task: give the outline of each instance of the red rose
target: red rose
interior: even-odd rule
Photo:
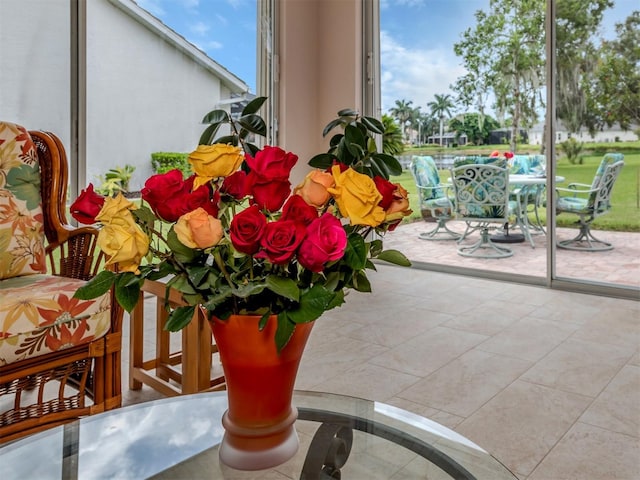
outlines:
[[[218,206],[219,196],[218,192],[213,193],[209,184],[201,186],[192,192],[195,176],[193,176],[184,181],[180,170],[175,169],[163,174],[154,175],[147,180],[141,192],[143,199],[148,202],[151,208],[157,216],[168,222],[175,222],[183,215],[201,207],[214,217],[218,215]]]
[[[256,258],[267,258],[273,263],[279,265],[285,264],[292,258],[305,236],[306,227],[302,224],[291,220],[279,220],[267,224],[263,235],[260,242],[263,250],[256,254]]]
[[[262,150],[257,153],[255,157],[248,155],[246,157],[246,162],[252,172],[266,181],[277,179],[278,180],[288,180],[291,170],[295,165],[298,159],[297,155],[290,152],[286,152],[279,147],[265,146]]]
[[[292,220],[303,224],[308,225],[314,220],[318,218],[318,212],[314,207],[306,203],[306,201],[299,195],[292,195],[286,202],[283,207],[281,220]]]
[[[89,225],[95,223],[95,218],[102,208],[105,200],[105,197],[94,192],[94,187],[91,182],[86,189],[82,190],[80,194],[70,207],[70,213],[72,217],[81,223]]]
[[[346,233],[339,219],[329,213],[325,213],[320,217],[313,221],[307,230],[306,236],[300,247],[298,254],[298,261],[304,267],[314,272],[322,272],[325,263],[342,258],[346,249],[347,243],[347,238]]]
[[[514,154],[511,152],[505,152],[504,156],[505,156],[506,159],[510,159],[513,158]]]
[[[279,179],[266,180],[251,171],[247,177],[246,187],[248,192],[253,196],[251,203],[256,205],[261,209],[273,212],[278,211],[282,206],[291,193],[291,183],[287,180],[277,180]]]
[[[240,170],[225,178],[220,188],[221,192],[226,194],[232,197],[237,200],[240,200],[246,196],[246,180],[247,176],[246,172]]]
[[[184,213],[180,204],[180,198],[183,192],[188,188],[183,179],[182,173],[178,168],[162,174],[154,175],[147,179],[141,193],[142,198],[148,203],[156,215],[168,222],[175,222]]]
[[[378,205],[385,210],[389,207],[394,200],[394,193],[396,189],[395,185],[382,177],[376,175],[373,179],[377,189],[383,197]]]
[[[229,229],[231,242],[236,250],[247,255],[253,255],[260,249],[260,241],[267,224],[267,219],[256,205],[247,208],[233,217]]]

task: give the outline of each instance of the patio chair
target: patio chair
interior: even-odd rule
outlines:
[[[543,206],[545,197],[545,185],[526,186],[517,184],[511,184],[511,200],[517,201],[522,211],[522,215],[527,215],[531,212],[535,217],[535,222],[528,222],[529,229],[529,233],[545,234],[545,230],[539,215],[539,208]],[[531,175],[543,177],[546,175],[546,157],[543,155],[515,155],[509,160],[510,170],[510,174],[519,175]]]
[[[576,183],[569,184],[567,188],[555,187],[558,194],[556,205],[556,214],[567,213],[577,215],[580,230],[577,236],[572,239],[557,242],[558,247],[566,249],[582,251],[606,251],[614,248],[612,244],[598,239],[591,233],[591,224],[596,218],[609,212],[611,208],[611,193],[616,180],[624,164],[623,155],[616,153],[606,153],[603,158],[597,170],[591,185]]]
[[[510,209],[509,200],[508,168],[504,159],[490,163],[463,163],[453,167],[451,171],[454,193],[454,207],[456,218],[465,220],[467,227],[462,236],[458,241],[458,252],[461,256],[485,258],[503,258],[512,256],[513,252],[510,248],[498,245],[492,241],[489,235],[490,224],[497,224],[500,228],[508,222]],[[480,239],[472,245],[460,245],[463,240],[476,230],[480,231]]]
[[[112,292],[90,301],[74,299],[73,295],[77,288],[99,271],[104,257],[96,247],[97,229],[90,227],[76,228],[66,223],[66,208],[68,171],[66,154],[60,141],[54,134],[27,130],[13,123],[0,122],[0,257],[0,443],[87,415],[121,406],[121,332],[123,312],[112,297]]]
[[[437,167],[434,160],[431,156],[413,156],[410,166],[410,169],[416,184],[419,199],[419,203],[423,218],[427,221],[435,220],[437,222],[436,227],[428,231],[419,234],[419,238],[426,240],[452,240],[460,238],[460,234],[449,229],[446,223],[452,219],[452,211],[453,207],[450,199],[447,194],[448,186],[441,184]]]

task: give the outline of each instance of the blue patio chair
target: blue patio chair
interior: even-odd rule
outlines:
[[[511,200],[517,201],[522,211],[522,215],[527,215],[533,213],[535,217],[535,222],[529,223],[530,228],[528,233],[545,233],[539,214],[539,209],[544,203],[544,193],[545,189],[544,185],[529,186],[525,186],[517,184],[511,184]],[[510,170],[510,174],[519,175],[532,175],[545,176],[546,172],[546,157],[543,155],[515,155],[509,160]],[[530,236],[529,237],[532,247],[535,247]]]
[[[567,188],[555,187],[558,194],[556,205],[556,214],[569,213],[577,215],[580,230],[578,235],[572,239],[560,241],[556,244],[561,248],[582,251],[606,251],[614,248],[612,244],[595,238],[591,232],[591,224],[596,218],[609,212],[611,208],[611,193],[616,180],[624,164],[623,155],[616,153],[606,153],[603,158],[597,170],[591,185],[576,183],[569,184]]]
[[[419,199],[419,203],[423,218],[427,221],[433,219],[438,223],[434,229],[419,234],[419,238],[427,240],[452,240],[460,238],[460,234],[449,229],[447,223],[452,217],[452,202],[447,194],[448,186],[441,184],[437,167],[434,159],[430,156],[413,156],[410,166],[410,169],[416,184]]]
[[[508,175],[509,171],[506,164],[506,160],[502,158],[493,160],[487,163],[472,163],[460,162],[451,169],[451,175],[454,193],[454,205],[456,218],[464,220],[467,225],[466,230],[458,241],[458,252],[461,256],[487,258],[501,258],[513,256],[513,251],[509,248],[498,245],[492,241],[489,235],[489,228],[492,223],[497,224],[501,227],[508,222],[510,211]],[[471,245],[459,245],[467,236],[476,230],[480,230],[481,238],[477,242]]]

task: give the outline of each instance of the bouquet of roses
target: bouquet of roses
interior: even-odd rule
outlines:
[[[179,169],[150,177],[141,192],[142,200],[138,206],[121,196],[103,198],[89,185],[71,206],[71,215],[82,223],[100,223],[98,244],[108,258],[108,267],[75,293],[78,298],[94,298],[113,287],[117,301],[128,311],[134,309],[143,281],[165,279],[167,287],[180,291],[186,305],[171,309],[165,329],[177,331],[189,322],[196,308],[205,308],[210,314],[224,320],[232,314],[256,314],[262,316],[261,328],[272,314],[278,316],[276,341],[280,349],[286,344],[296,324],[315,320],[326,311],[343,304],[346,290],[372,291],[364,270],[375,269],[374,258],[401,265],[410,265],[400,252],[384,249],[380,235],[393,228],[410,212],[406,189],[388,180],[390,174],[401,174],[401,167],[394,157],[377,152],[373,135],[383,133],[382,122],[346,109],[325,128],[324,135],[339,126],[344,131],[333,136],[328,153],[317,155],[308,163],[315,168],[293,190],[289,178],[298,156],[274,146],[259,148],[247,140],[249,133],[264,135],[267,127],[257,112],[266,99],[260,96],[247,105],[238,119],[232,119],[226,111],[215,110],[206,115],[203,122],[209,124],[189,160],[194,174],[185,180]],[[229,124],[230,135],[214,138],[220,127]]]

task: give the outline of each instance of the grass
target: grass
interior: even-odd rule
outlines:
[[[625,148],[624,158],[625,164],[614,186],[612,197],[613,208],[606,214],[596,219],[593,224],[594,229],[633,232],[640,232],[640,142],[627,142],[622,145],[638,144],[637,150]],[[587,153],[583,158],[583,164],[570,164],[566,158],[560,158],[556,167],[556,174],[565,178],[564,182],[557,186],[566,186],[570,183],[580,183],[591,184],[593,177],[602,158],[602,153]],[[410,216],[405,218],[405,222],[411,222],[422,219],[418,202],[417,191],[414,180],[410,172],[406,170],[400,176],[390,178],[394,182],[400,183],[409,191],[410,204],[413,212]],[[574,226],[577,219],[576,215],[562,214],[557,217],[556,222],[558,226]],[[489,146],[473,153],[484,154],[500,148],[500,146]],[[451,176],[448,170],[440,171],[441,181],[445,181]],[[413,149],[403,154],[418,154],[418,149]],[[612,144],[608,144],[610,151],[616,151]],[[542,209],[542,217],[546,220],[546,211]],[[423,148],[420,153],[430,154]],[[454,153],[449,148],[447,152]]]

